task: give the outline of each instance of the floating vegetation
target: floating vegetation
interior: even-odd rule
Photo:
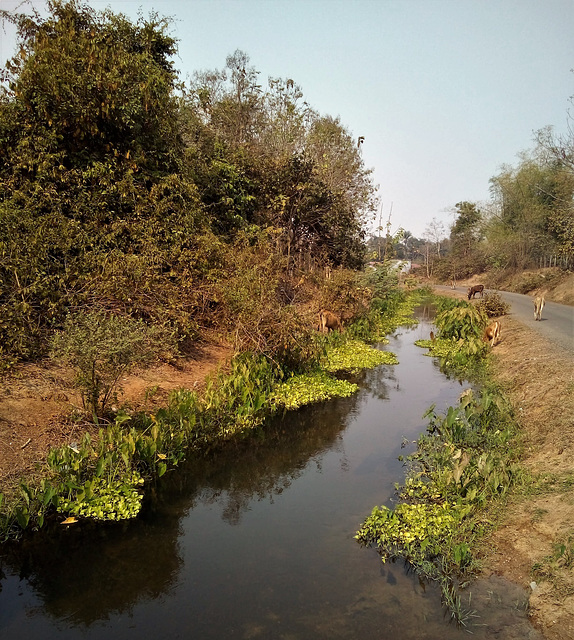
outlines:
[[[458,624],[464,624],[467,615],[454,595],[454,586],[458,580],[468,578],[476,569],[477,564],[472,552],[473,546],[486,529],[487,509],[505,497],[510,489],[524,480],[518,461],[519,450],[516,444],[516,425],[503,398],[497,392],[483,391],[479,398],[471,392],[462,395],[458,406],[448,408],[446,415],[436,415],[432,406],[427,415],[431,419],[426,433],[419,437],[416,452],[408,456],[409,470],[404,487],[397,487],[401,501],[395,508],[375,507],[355,536],[361,544],[376,546],[383,560],[403,557],[424,579],[435,580],[440,584],[444,600]]]
[[[143,495],[139,491],[137,487],[144,483],[144,479],[135,472],[119,480],[113,480],[97,477],[85,482],[83,486],[68,498],[59,500],[58,511],[62,513],[100,520],[121,520],[135,517],[140,512]]]
[[[391,352],[381,351],[356,340],[349,340],[343,344],[331,347],[327,349],[327,361],[324,367],[326,371],[333,373],[343,371],[351,373],[355,373],[364,368],[371,368],[383,364],[398,364],[397,356]]]
[[[358,391],[358,386],[347,381],[334,378],[323,371],[307,374],[295,375],[279,386],[271,397],[271,401],[280,407],[293,410],[305,405],[338,397],[347,397]]]

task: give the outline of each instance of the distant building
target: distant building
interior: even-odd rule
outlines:
[[[398,272],[403,274],[407,274],[411,271],[412,264],[410,260],[389,260],[390,269]]]
[[[393,259],[386,262],[390,271],[396,271],[402,274],[408,274],[412,267],[418,266],[420,265],[412,265],[411,260],[401,260]],[[371,268],[374,269],[378,267],[383,266],[384,263],[379,261],[371,261],[367,264],[367,268]]]

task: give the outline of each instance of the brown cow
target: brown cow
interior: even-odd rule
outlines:
[[[534,303],[534,319],[540,322],[541,318],[542,311],[545,305],[545,299],[544,295],[540,295],[535,298]]]
[[[501,325],[500,321],[495,321],[488,325],[484,332],[483,339],[484,342],[490,342],[492,347],[500,341]]]
[[[321,310],[319,313],[319,325],[318,330],[323,333],[327,333],[331,330],[337,330],[340,332],[342,328],[341,322],[338,316],[332,312],[327,310]]]
[[[484,285],[480,284],[468,288],[468,299],[474,298],[474,297],[476,293],[480,293],[482,299],[484,290]]]

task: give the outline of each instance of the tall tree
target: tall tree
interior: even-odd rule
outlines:
[[[47,17],[3,14],[18,26],[19,51],[9,63],[0,96],[0,342],[12,345],[25,356],[50,328],[57,325],[68,307],[95,303],[156,317],[178,302],[150,304],[159,281],[169,284],[165,273],[181,273],[187,266],[186,254],[201,223],[197,188],[182,175],[183,149],[178,130],[177,76],[170,57],[175,53],[175,42],[167,33],[169,22],[154,15],[135,24],[108,11],[99,13],[81,2],[50,0]],[[21,342],[24,334],[32,339],[27,346]]]

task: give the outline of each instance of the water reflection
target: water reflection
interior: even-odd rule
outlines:
[[[444,623],[438,590],[422,586],[401,564],[382,565],[374,551],[361,548],[353,539],[354,532],[375,504],[390,503],[404,471],[398,459],[403,438],[412,442],[426,426],[421,416],[433,401],[440,409],[455,401],[462,385],[441,375],[433,361],[412,345],[415,339],[429,335],[430,325],[426,323],[397,333],[386,348],[397,353],[400,365],[379,367],[356,376],[361,388],[356,395],[285,414],[257,433],[211,456],[196,456],[167,476],[149,493],[142,516],[135,522],[101,527],[85,524],[68,529],[58,527],[3,552],[0,601],[0,634],[3,640],[15,638],[77,638],[78,628],[86,639],[158,637],[219,638],[459,638],[462,632]],[[475,637],[534,638],[523,611],[505,601],[487,598],[495,587],[473,589],[473,606],[480,602],[483,627],[474,628]],[[502,591],[518,601],[525,594],[503,584]]]

